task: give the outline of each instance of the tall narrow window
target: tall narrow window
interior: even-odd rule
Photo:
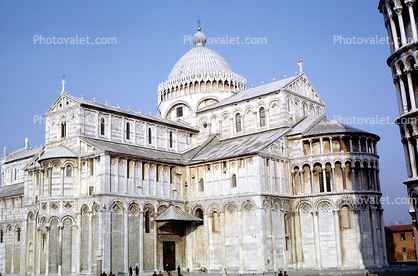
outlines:
[[[128,121],[126,124],[126,139],[129,140],[130,140],[130,124]]]
[[[241,117],[240,113],[237,113],[235,117],[236,119],[236,132],[241,132],[242,128],[241,123]]]
[[[65,138],[66,136],[66,124],[64,121],[61,125],[61,138]]]
[[[201,219],[202,219],[201,221],[197,222],[197,225],[201,225],[205,224],[203,223],[203,213],[202,209],[198,208],[197,208],[195,212],[195,216]]]
[[[148,130],[148,143],[151,144],[152,144],[152,132],[150,127]]]
[[[146,165],[145,167],[146,163],[145,164],[143,161],[141,170],[142,172],[142,180],[143,180],[147,179],[145,178],[146,174],[145,171]]]
[[[204,190],[204,183],[203,179],[200,179],[199,182],[199,192],[203,192]]]
[[[3,243],[4,241],[4,232],[2,228],[0,231],[0,243]]]
[[[2,172],[1,186],[2,185],[4,185],[4,172]]]
[[[72,169],[70,165],[67,165],[66,170],[66,175],[67,177],[71,177],[72,173]]]
[[[160,182],[160,178],[159,171],[160,165],[157,165],[156,168],[156,182]]]
[[[94,172],[94,161],[95,160],[91,159],[89,161],[89,166],[90,176],[93,176]]]
[[[145,232],[146,233],[150,233],[150,212],[148,209],[145,213],[145,219],[144,217],[145,221],[144,225],[145,229],[144,228]]]
[[[127,178],[131,178],[131,171],[130,167],[131,165],[131,161],[129,160],[127,160],[126,165],[127,163],[126,167],[127,173]]]
[[[340,227],[344,229],[346,229],[350,228],[350,213],[349,208],[348,206],[344,206],[341,208],[340,215]]]
[[[103,118],[101,118],[100,129],[100,133],[101,135],[105,135],[105,119]]]
[[[264,107],[261,107],[259,111],[260,121],[260,127],[264,127],[266,124],[265,111]]]
[[[234,173],[231,178],[231,187],[233,188],[237,187],[236,179],[236,175]]]
[[[17,235],[16,239],[19,243],[21,239],[21,232],[20,228],[17,228],[16,233],[16,237]]]
[[[173,168],[170,168],[170,184],[173,184],[173,178],[174,180],[173,172]]]
[[[172,131],[170,131],[169,134],[169,145],[171,149],[173,146],[173,138]]]
[[[17,180],[17,170],[15,167],[14,172],[14,180]]]

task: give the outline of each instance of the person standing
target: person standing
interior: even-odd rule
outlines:
[[[131,265],[129,268],[129,275],[132,276],[133,272],[132,267]]]
[[[228,274],[226,269],[225,267],[222,273],[222,276],[227,276]]]
[[[181,272],[180,266],[179,264],[177,268],[178,275],[181,275],[181,273],[180,270]]]
[[[283,276],[283,274],[281,270],[278,275],[279,276]]]
[[[138,276],[139,274],[139,269],[137,265],[135,268],[136,275]]]

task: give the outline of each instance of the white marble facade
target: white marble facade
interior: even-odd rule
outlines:
[[[87,274],[126,271],[130,265],[139,267],[140,271],[162,270],[167,263],[194,271],[204,267],[218,272],[224,267],[236,272],[262,272],[288,270],[379,267],[387,264],[384,248],[383,211],[380,205],[379,160],[376,149],[379,136],[326,119],[324,112],[325,104],[302,70],[299,75],[248,89],[244,78],[236,74],[222,57],[205,47],[205,38],[199,29],[194,48],[184,55],[174,67],[167,81],[158,87],[158,116],[153,116],[76,97],[65,91],[65,81],[61,94],[46,113],[45,147],[31,149],[26,141],[25,147],[2,157],[2,184],[0,188],[0,273],[5,274],[38,275]],[[160,218],[173,206],[202,220],[193,222],[180,218],[165,220]]]

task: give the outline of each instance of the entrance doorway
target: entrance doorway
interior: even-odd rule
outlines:
[[[168,270],[175,270],[175,242],[170,241],[166,241],[164,242],[163,243],[163,254],[164,268],[167,269],[167,263],[168,265]]]

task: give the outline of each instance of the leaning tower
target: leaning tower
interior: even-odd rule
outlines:
[[[410,200],[410,213],[413,221],[415,238],[417,235],[417,226],[418,194],[418,150],[417,146],[418,130],[418,126],[417,122],[418,116],[418,66],[416,62],[418,53],[418,39],[417,35],[418,11],[418,3],[414,0],[381,0],[379,4],[379,10],[383,15],[390,43],[390,49],[391,53],[387,61],[388,66],[391,68],[393,80],[396,90],[397,98],[398,102],[399,116],[396,121],[400,129],[401,139],[404,149],[408,178],[403,182],[407,187],[408,196]],[[416,248],[418,248],[417,238],[415,240],[416,244]]]

